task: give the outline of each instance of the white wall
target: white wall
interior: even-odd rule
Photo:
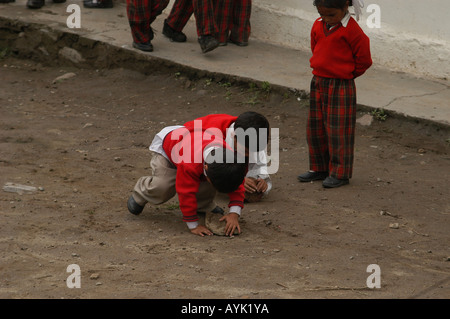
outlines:
[[[379,6],[381,14],[381,28],[369,28],[366,23],[372,12],[366,13],[359,22],[362,28],[371,39],[371,46],[374,64],[384,66],[396,71],[402,71],[421,76],[450,79],[450,0],[364,0],[365,4],[364,12],[371,3]],[[252,36],[257,39],[302,50],[309,50],[309,34],[313,22],[318,16],[317,11],[313,4],[313,0],[253,0],[252,22]]]

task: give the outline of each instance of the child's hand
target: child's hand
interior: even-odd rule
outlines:
[[[262,193],[266,192],[268,188],[268,184],[267,183],[264,179],[258,178],[256,181],[256,187],[258,192]]]
[[[257,184],[255,179],[251,177],[246,177],[244,181],[244,185],[245,191],[247,191],[249,193],[253,193],[257,191]]]
[[[192,234],[198,235],[204,237],[206,235],[210,236],[214,234],[206,227],[202,225],[200,225],[195,228],[190,230]]]
[[[251,177],[247,177],[246,179],[245,177],[244,185],[245,191],[249,193],[253,193],[257,192],[259,193],[263,193],[268,189],[268,185],[266,181],[265,180],[260,178],[256,179],[255,179]]]
[[[235,213],[229,213],[221,218],[219,221],[226,221],[225,231],[225,235],[229,236],[233,235],[234,231],[237,229],[239,234],[241,232],[238,220],[239,220],[239,215]]]

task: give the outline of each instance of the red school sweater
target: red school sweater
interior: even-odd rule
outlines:
[[[197,202],[196,195],[199,189],[200,183],[206,181],[203,164],[204,162],[203,153],[206,148],[212,146],[218,146],[230,148],[223,139],[218,139],[214,137],[208,137],[203,134],[194,134],[204,132],[194,132],[194,127],[183,127],[170,132],[165,138],[163,144],[163,148],[170,160],[177,168],[175,187],[178,195],[180,209],[183,215],[183,221],[188,222],[194,222],[199,220],[197,213]],[[243,208],[244,204],[245,190],[243,182],[236,191],[228,194],[230,200],[228,206],[239,206]]]
[[[215,128],[221,131],[222,136],[223,134],[223,139],[225,139],[228,128],[237,120],[237,116],[234,116],[226,114],[211,114],[185,123],[184,126],[189,128],[194,126],[194,121],[201,121],[202,129],[204,131],[208,129]]]
[[[311,47],[313,55],[310,60],[310,64],[314,75],[327,78],[352,79],[362,75],[372,64],[372,60],[370,50],[370,41],[356,21],[351,17],[346,27],[340,24],[328,31],[325,22],[319,17],[313,25],[311,32]]]

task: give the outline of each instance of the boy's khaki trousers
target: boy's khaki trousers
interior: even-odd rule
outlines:
[[[150,164],[152,171],[152,176],[144,176],[138,179],[133,191],[133,197],[138,205],[144,206],[148,202],[155,205],[161,204],[171,199],[176,193],[175,183],[177,170],[175,166],[162,155],[154,152]],[[205,181],[205,182],[200,183],[199,190],[197,194],[197,211],[206,213],[212,211],[216,206],[214,199],[217,192],[210,182]]]

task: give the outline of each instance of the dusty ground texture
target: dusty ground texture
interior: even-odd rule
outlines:
[[[40,188],[32,194],[11,193],[0,189],[0,298],[342,298],[450,298],[450,190],[450,161],[449,130],[389,116],[385,122],[374,120],[370,127],[358,124],[354,176],[349,186],[331,190],[323,189],[320,182],[300,184],[295,177],[309,168],[305,133],[308,102],[290,94],[270,94],[269,89],[240,86],[208,79],[188,79],[181,73],[155,73],[146,75],[124,69],[95,70],[48,66],[9,57],[1,60],[0,125],[0,184],[17,183]],[[137,178],[150,172],[148,147],[155,133],[165,126],[180,123],[211,113],[237,114],[246,110],[254,110],[267,116],[273,127],[280,128],[280,169],[273,177],[274,188],[264,202],[246,205],[241,220],[242,234],[231,238],[216,236],[202,238],[191,234],[181,220],[176,198],[160,206],[147,206],[139,217],[127,212],[126,201]],[[378,264],[381,270],[381,289],[369,289],[366,285],[369,264]],[[81,270],[81,289],[67,288],[67,266],[77,263]],[[75,77],[54,83],[54,79],[71,71]],[[223,208],[226,204],[226,197],[220,196],[216,199]]]

